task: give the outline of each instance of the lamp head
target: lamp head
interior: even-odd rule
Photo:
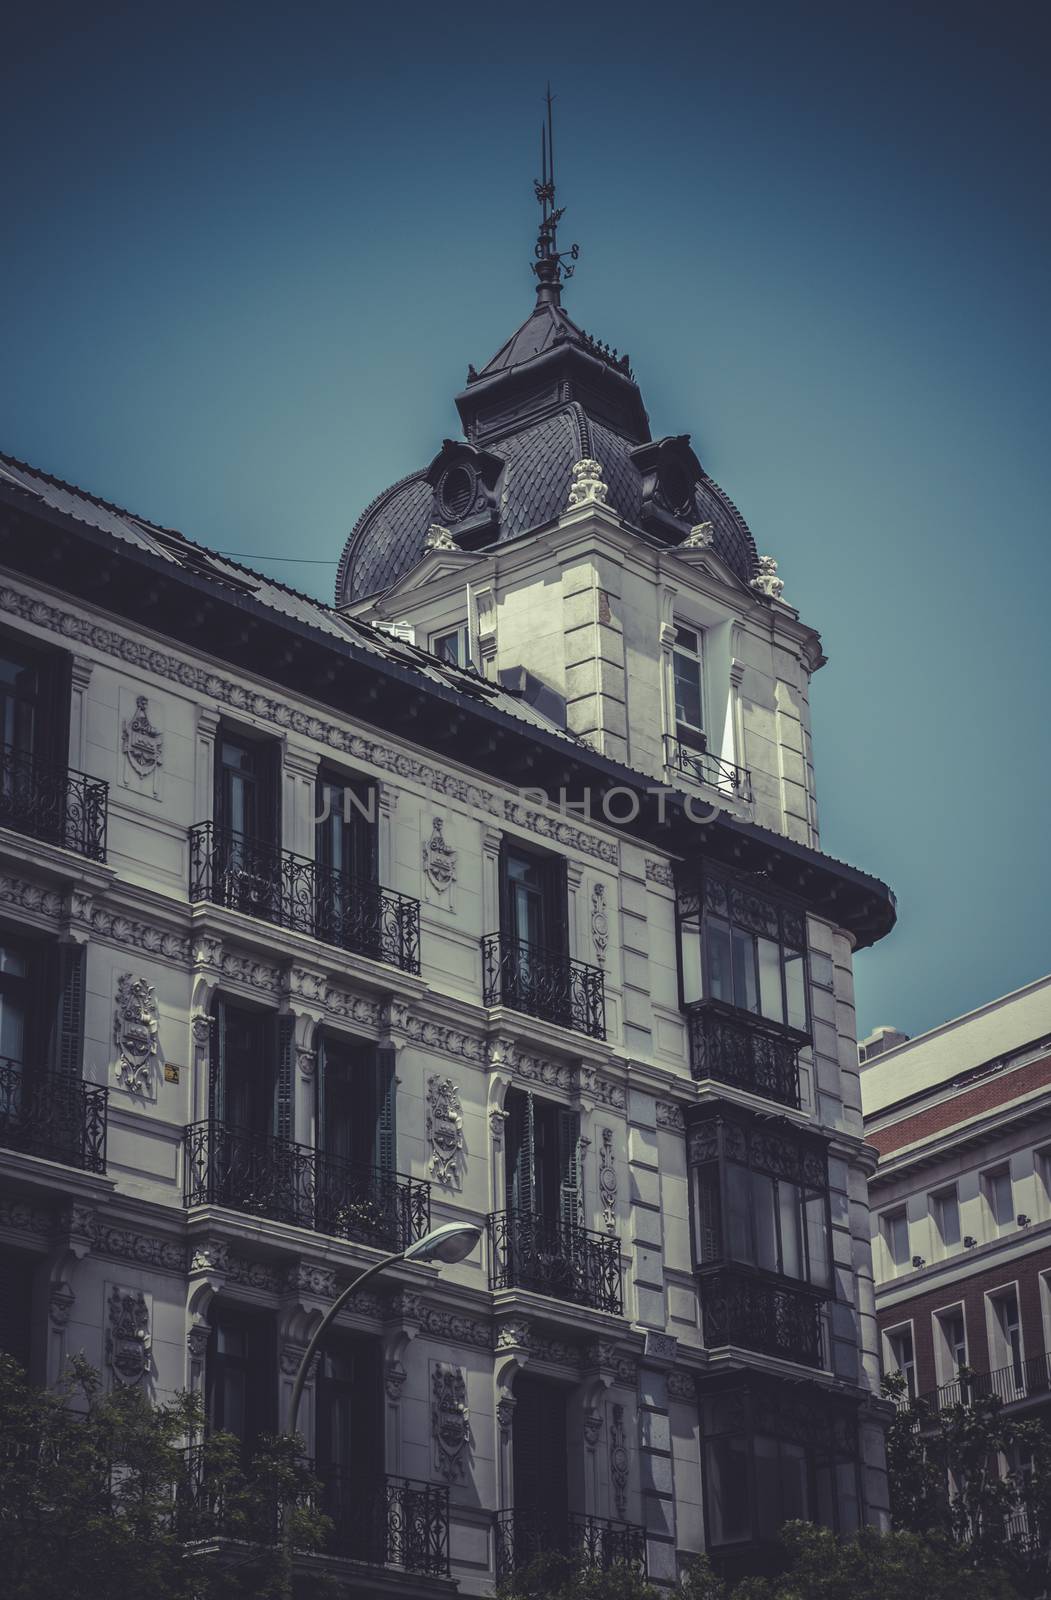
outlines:
[[[476,1224],[454,1222],[441,1225],[408,1247],[404,1253],[404,1259],[437,1264],[453,1264],[464,1260],[474,1249],[480,1240],[481,1230]]]

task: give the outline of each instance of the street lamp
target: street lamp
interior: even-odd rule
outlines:
[[[313,1335],[300,1362],[293,1386],[289,1412],[288,1433],[295,1436],[302,1392],[310,1365],[325,1334],[344,1305],[366,1282],[394,1264],[404,1260],[446,1265],[463,1261],[473,1250],[481,1237],[481,1230],[476,1224],[452,1222],[441,1225],[403,1250],[390,1255],[371,1266],[342,1291],[325,1314]]]

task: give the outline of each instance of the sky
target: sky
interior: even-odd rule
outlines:
[[[899,927],[855,965],[860,1033],[884,1023],[917,1033],[1049,972],[1046,800],[1051,788],[1047,708],[1051,379],[1048,177],[1051,125],[1047,8],[1029,3],[833,4],[821,0],[526,6],[230,2],[38,4],[8,12],[0,134],[7,154],[0,282],[0,448],[328,600],[345,537],[366,503],[460,432],[451,397],[529,313],[541,97],[549,78],[555,94],[561,238],[582,248],[564,303],[577,322],[631,356],[656,434],[688,432],[706,468],[734,499],[786,582],[785,596],[822,635],[829,661],[811,685],[822,848],[885,879],[898,894]]]

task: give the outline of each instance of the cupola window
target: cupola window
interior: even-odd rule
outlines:
[[[441,477],[438,487],[438,499],[440,509],[450,522],[457,522],[466,516],[473,502],[475,490],[475,477],[473,472],[466,464],[458,463],[449,467]]]

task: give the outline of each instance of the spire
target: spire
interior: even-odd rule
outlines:
[[[534,190],[542,211],[532,269],[537,278],[537,305],[560,305],[562,280],[572,276],[575,267],[562,265],[566,254],[574,263],[579,255],[579,247],[575,243],[568,252],[560,254],[557,247],[557,226],[564,213],[564,208],[555,208],[555,193],[552,97],[549,83],[546,94],[546,121],[542,123],[541,146],[541,178],[534,181]]]

